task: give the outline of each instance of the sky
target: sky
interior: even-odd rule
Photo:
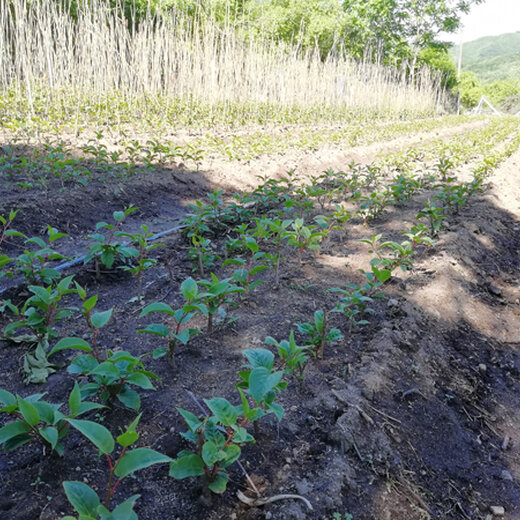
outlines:
[[[513,32],[520,31],[520,0],[486,0],[484,3],[473,7],[468,15],[463,15],[462,20],[464,26],[462,31],[456,34],[451,35],[447,35],[446,40],[452,41],[457,44],[461,41],[466,42],[474,40],[484,36],[490,36]]]

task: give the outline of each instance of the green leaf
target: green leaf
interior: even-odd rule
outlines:
[[[264,367],[270,371],[274,365],[274,354],[266,349],[261,348],[257,349],[248,349],[243,351],[243,353],[246,357],[253,368],[260,367]],[[273,339],[268,337],[265,341],[267,343],[269,339]]]
[[[16,405],[16,397],[11,393],[5,390],[1,389],[0,390],[0,403],[1,403],[6,406],[15,405]]]
[[[79,350],[87,352],[91,352],[94,350],[90,347],[89,343],[80,338],[68,337],[67,338],[63,338],[57,342],[53,349],[49,352],[48,356],[49,356],[56,352],[69,349],[75,350]]]
[[[219,472],[216,477],[214,481],[209,484],[208,487],[211,491],[215,493],[220,494],[224,493],[227,487],[228,477],[227,473],[223,472]]]
[[[271,403],[269,406],[269,411],[273,412],[276,417],[277,417],[278,421],[281,421],[284,413],[284,408],[280,405],[276,403]]]
[[[371,267],[378,281],[383,283],[390,279],[391,275],[391,271],[389,270],[379,270],[375,267]]]
[[[95,367],[88,375],[98,375],[103,377],[107,377],[111,381],[120,378],[121,374],[120,370],[116,367],[113,363],[105,361]]]
[[[138,333],[145,333],[154,334],[163,337],[168,338],[170,331],[168,327],[162,324],[158,324],[154,323],[149,325],[144,329],[140,330],[138,330]]]
[[[81,405],[81,394],[79,386],[75,381],[73,389],[70,394],[69,399],[69,410],[75,415],[79,413]]]
[[[190,430],[194,432],[196,432],[200,425],[202,424],[200,420],[192,413],[183,409],[179,408],[177,408],[178,412],[181,414]]]
[[[161,348],[154,349],[152,352],[152,357],[154,360],[162,357],[168,353],[168,349],[165,347],[159,347]]]
[[[95,491],[82,482],[72,481],[63,482],[63,484],[68,500],[81,517],[84,520],[97,520],[98,516],[98,507],[100,504],[99,498]]]
[[[99,364],[96,359],[92,356],[88,354],[86,354],[75,357],[67,369],[68,372],[74,374],[89,373]]]
[[[41,300],[46,304],[49,305],[51,302],[51,294],[45,288],[38,286],[29,286],[28,289],[33,293]]]
[[[232,444],[223,449],[224,458],[221,466],[222,468],[226,468],[232,464],[240,457],[241,451],[240,447],[236,444]]]
[[[88,311],[92,310],[96,304],[98,300],[98,295],[93,295],[93,296],[84,301],[83,304],[84,309]]]
[[[201,457],[195,454],[188,454],[178,458],[171,462],[169,475],[176,479],[182,479],[195,476],[200,476],[204,475],[204,463]]]
[[[155,390],[155,387],[151,383],[148,377],[144,374],[140,372],[134,371],[127,379],[128,383],[138,386],[141,388],[151,390]]]
[[[26,423],[19,420],[8,424],[0,428],[0,444],[4,444],[9,440],[19,435],[27,433],[31,430],[30,426]]]
[[[214,441],[208,440],[203,444],[201,454],[203,460],[206,466],[211,468],[218,462],[220,461],[223,455],[218,448]]]
[[[222,398],[214,398],[210,400],[204,400],[205,403],[221,424],[225,426],[229,426],[236,423],[238,413],[235,407],[229,403],[226,399]]]
[[[141,403],[139,394],[135,391],[131,389],[126,385],[121,392],[117,394],[118,400],[122,402],[126,406],[131,409],[138,411]]]
[[[259,367],[252,370],[249,379],[249,393],[256,403],[260,403],[263,401],[267,393],[275,387],[280,381],[283,375],[282,371],[271,373],[266,367]]]
[[[324,324],[324,312],[321,310],[316,310],[314,314],[314,319],[316,327],[316,329],[320,334],[323,330]]]
[[[73,283],[75,283],[76,291],[78,295],[81,300],[85,300],[86,296],[86,290],[80,285],[76,282]]]
[[[134,495],[119,505],[112,511],[110,520],[138,520],[137,514],[133,510],[136,501],[141,495]]]
[[[75,292],[73,289],[69,291],[69,288],[72,281],[75,275],[71,275],[67,277],[62,279],[57,285],[57,289],[59,294],[63,294],[67,292],[67,291],[71,292]]]
[[[187,301],[191,301],[197,296],[198,292],[198,288],[197,284],[193,278],[189,277],[182,283],[180,288],[183,296]]]
[[[110,251],[103,251],[103,252],[100,256],[101,261],[106,267],[110,269],[112,267],[115,260],[115,255]]]
[[[27,423],[32,426],[36,426],[40,421],[40,416],[35,406],[27,401],[18,396],[17,397],[18,405],[20,412]]]
[[[92,325],[97,329],[101,328],[107,324],[111,317],[113,309],[109,309],[109,310],[92,314],[91,319]]]
[[[146,468],[152,465],[171,462],[171,458],[156,451],[148,448],[138,448],[125,454],[120,460],[115,469],[115,474],[121,479],[134,472],[140,469]]]
[[[67,419],[70,425],[79,431],[99,449],[103,454],[110,454],[114,449],[115,443],[112,436],[107,428],[97,423],[91,421],[75,419]]]
[[[164,312],[172,316],[174,315],[174,312],[172,308],[167,304],[161,302],[157,302],[148,305],[143,309],[140,315],[140,317],[146,316],[148,314],[152,312]]]
[[[39,429],[39,433],[51,446],[53,450],[55,448],[58,441],[58,430],[54,427],[45,427],[47,428],[43,428]]]
[[[134,431],[127,431],[122,434],[118,436],[116,440],[117,440],[118,444],[122,446],[122,447],[126,447],[130,446],[136,442],[139,437],[138,433]]]

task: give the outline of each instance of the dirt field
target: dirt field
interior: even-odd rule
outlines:
[[[346,319],[339,313],[331,314],[332,325],[342,330],[346,338],[326,348],[323,360],[312,359],[306,369],[304,383],[293,381],[279,399],[286,412],[281,422],[263,420],[255,444],[243,446],[241,462],[264,497],[295,493],[311,501],[312,512],[301,499],[284,499],[259,508],[249,508],[238,500],[235,493],[248,487],[243,473],[233,464],[227,492],[206,503],[198,479],[172,480],[165,465],[155,466],[123,481],[116,494],[116,503],[139,492],[136,510],[141,520],[292,519],[332,520],[335,512],[353,520],[493,519],[492,507],[504,507],[506,520],[520,520],[520,152],[514,153],[486,182],[486,190],[450,219],[433,247],[417,254],[412,271],[396,273],[382,288],[385,298],[377,301],[368,324],[350,330]],[[220,396],[236,402],[236,373],[244,363],[243,350],[263,346],[266,335],[285,340],[294,324],[310,321],[316,309],[332,309],[338,298],[328,289],[363,282],[359,269],[367,269],[370,259],[367,246],[358,240],[382,233],[389,240],[402,240],[400,232],[411,225],[430,193],[422,193],[403,204],[392,206],[368,226],[350,221],[347,234],[336,233],[321,254],[305,253],[301,264],[290,254],[283,265],[280,289],[273,290],[274,275],[268,270],[263,283],[243,302],[227,310],[236,321],[195,338],[176,355],[176,366],[148,358],[148,368],[160,376],[156,391],[141,391],[142,411],[139,446],[149,446],[174,458],[187,445],[179,435],[185,428],[176,406],[198,413],[190,392],[200,400]],[[293,167],[302,178],[330,168],[345,169],[348,162],[371,163],[377,155],[441,137],[448,139],[484,123],[477,123],[350,150],[330,149],[263,158],[243,164],[215,160],[203,162],[200,171],[162,169],[126,180],[71,188],[60,194],[50,185],[46,193],[23,190],[5,180],[0,188],[0,215],[15,207],[21,211],[12,226],[29,235],[43,233],[47,223],[70,235],[59,249],[71,258],[82,254],[97,221],[110,221],[112,212],[132,204],[141,208],[129,217],[127,229],[133,231],[146,222],[154,233],[174,227],[187,212],[186,205],[216,189],[224,190],[224,198],[258,185],[260,176],[280,176]],[[0,518],[7,520],[53,520],[72,512],[60,485],[63,480],[82,480],[101,492],[106,484],[106,462],[95,455],[91,443],[73,432],[67,437],[64,457],[46,454],[32,444],[0,456]],[[135,332],[152,320],[139,317],[141,307],[128,301],[136,294],[136,281],[124,271],[108,272],[97,279],[89,264],[66,271],[99,297],[99,309],[114,308],[112,319],[102,333],[101,344],[143,355],[158,345],[158,339]],[[186,239],[176,231],[161,238],[166,247],[156,249],[159,265],[145,274],[145,301],[180,304],[179,283],[193,274]],[[47,385],[25,387],[19,370],[26,347],[0,341],[1,387],[23,396],[45,391],[50,402],[65,402],[74,378],[63,369],[50,376]],[[136,416],[131,410],[116,406],[103,413],[103,422],[114,434]],[[29,294],[20,284],[3,279],[3,297],[21,303]],[[63,324],[59,337],[88,332],[81,319]],[[54,359],[64,366],[74,356],[66,351]],[[230,276],[230,267],[216,267],[218,277]],[[469,170],[466,164],[458,172],[462,180]],[[7,313],[1,317],[2,327],[12,318]],[[213,239],[220,249],[226,235]],[[18,255],[14,241],[6,249]]]

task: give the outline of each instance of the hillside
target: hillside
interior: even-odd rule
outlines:
[[[485,83],[491,82],[497,80],[520,77],[520,32],[516,32],[497,36],[484,37],[464,44],[463,51],[463,69],[472,71]],[[452,49],[452,54],[457,60],[458,50],[458,45]]]

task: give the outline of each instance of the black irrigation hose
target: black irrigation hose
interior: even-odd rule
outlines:
[[[64,270],[75,266],[83,262],[88,255],[83,255],[70,260],[66,261],[53,268],[58,271]],[[186,226],[186,224],[182,224],[158,233],[149,238],[150,241],[154,241],[164,236],[177,231],[184,229]],[[8,290],[13,288],[17,286],[22,282],[22,278],[13,279],[13,283],[9,284],[7,287],[0,289],[0,296]],[[120,245],[126,247],[132,244],[132,241],[128,241]]]

